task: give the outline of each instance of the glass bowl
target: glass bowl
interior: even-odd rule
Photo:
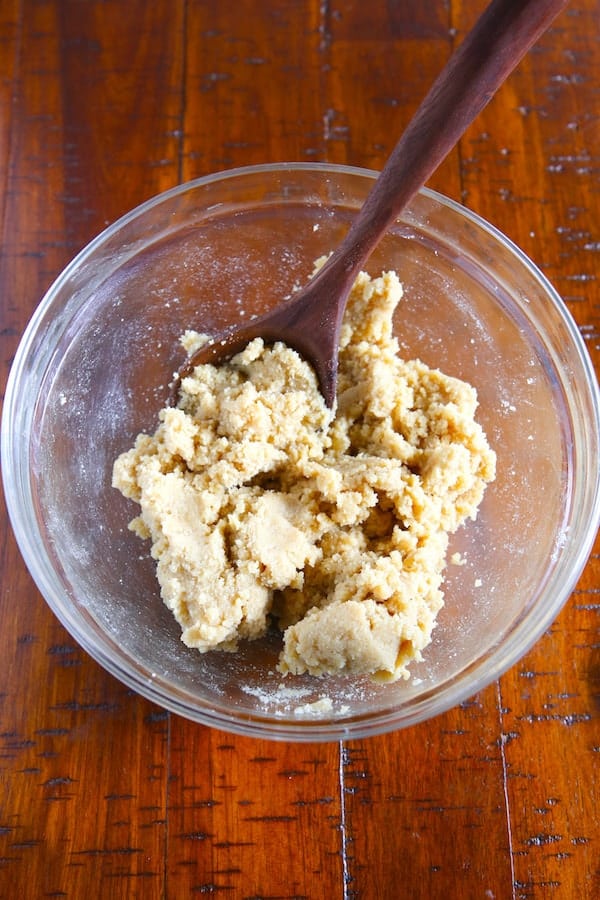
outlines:
[[[114,676],[155,703],[198,722],[239,733],[288,740],[335,740],[366,736],[407,726],[447,710],[477,692],[515,663],[547,629],[570,594],[590,552],[599,522],[599,395],[594,373],[576,325],[555,290],[522,252],[492,226],[445,197],[423,189],[380,244],[366,268],[372,275],[395,268],[406,290],[394,323],[403,354],[471,382],[479,393],[478,417],[498,458],[497,480],[488,489],[478,516],[451,538],[450,554],[460,553],[464,564],[446,567],[445,604],[422,662],[411,665],[411,680],[381,685],[367,679],[283,677],[274,669],[281,644],[276,634],[242,646],[239,652],[201,654],[182,645],[180,628],[160,598],[149,548],[126,528],[138,509],[110,486],[113,461],[141,431],[153,431],[172,376],[183,358],[178,338],[187,327],[210,332],[277,303],[308,278],[315,259],[337,245],[377,176],[374,172],[326,164],[278,164],[231,170],[184,184],[150,200],[108,227],[71,262],[46,294],[24,334],[9,377],[2,424],[3,478],[12,524],[26,564],[50,607],[79,644]]]

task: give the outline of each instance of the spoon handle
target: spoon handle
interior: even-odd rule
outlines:
[[[347,236],[333,256],[344,256],[344,269],[357,273],[385,231],[453,148],[465,131],[530,48],[547,28],[555,17],[567,4],[569,0],[493,0],[438,77],[390,156]]]

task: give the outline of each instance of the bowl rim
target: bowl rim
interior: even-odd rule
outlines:
[[[35,341],[37,330],[60,288],[88,257],[126,226],[160,204],[202,186],[254,174],[302,171],[364,178],[374,181],[379,174],[376,170],[326,162],[280,162],[237,167],[211,173],[177,185],[148,199],[115,220],[84,246],[63,269],[45,292],[24,330],[7,379],[1,427],[0,450],[2,461],[2,477],[8,514],[17,543],[28,570],[46,602],[62,624],[89,655],[120,681],[156,704],[189,719],[227,731],[279,740],[326,741],[361,738],[410,726],[455,707],[496,680],[524,656],[552,623],[570,596],[590,554],[600,523],[600,467],[595,465],[593,482],[588,481],[588,523],[582,539],[572,550],[571,565],[556,601],[523,613],[510,629],[510,653],[506,653],[500,641],[488,649],[485,658],[485,673],[472,682],[464,679],[468,672],[480,668],[482,660],[476,660],[444,681],[441,692],[436,688],[388,711],[372,714],[338,715],[334,718],[286,718],[245,712],[236,714],[205,706],[193,709],[177,696],[175,685],[140,674],[135,660],[125,656],[115,659],[93,640],[50,585],[55,571],[40,550],[44,543],[26,527],[22,515],[23,500],[31,499],[28,467],[19,464],[13,445],[15,435],[12,427],[28,356]],[[504,246],[540,286],[559,314],[582,368],[594,418],[588,425],[589,457],[598,457],[600,442],[600,391],[596,374],[584,340],[568,307],[544,273],[510,238],[481,216],[440,192],[424,187],[418,193],[466,220]],[[168,694],[160,690],[161,684],[172,688]]]

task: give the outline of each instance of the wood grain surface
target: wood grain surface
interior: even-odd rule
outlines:
[[[55,619],[24,568],[2,505],[0,632],[0,898],[181,898],[205,895],[241,898],[374,898],[574,899],[600,897],[599,765],[600,761],[600,559],[597,546],[573,595],[552,627],[525,658],[493,685],[445,715],[399,733],[340,744],[283,744],[234,736],[188,722],[135,695],[92,661]],[[379,168],[433,78],[484,4],[457,0],[237,0],[0,0],[0,359],[4,384],[22,331],[45,290],[71,257],[108,223],[150,196],[185,180],[231,166],[282,160],[322,160]],[[536,261],[566,299],[597,368],[600,364],[600,0],[574,0],[469,130],[430,184],[491,220]]]

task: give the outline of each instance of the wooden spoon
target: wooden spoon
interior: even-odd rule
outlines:
[[[339,332],[348,295],[355,279],[370,254],[391,224],[454,146],[467,128],[533,44],[569,0],[493,0],[437,78],[388,160],[344,239],[317,274],[289,300],[262,316],[232,327],[212,339],[189,357],[171,385],[171,401],[176,403],[182,381],[198,364],[222,362],[241,350],[253,339],[260,336],[267,344],[282,341],[296,350],[314,367],[324,399],[331,409],[335,406]]]

